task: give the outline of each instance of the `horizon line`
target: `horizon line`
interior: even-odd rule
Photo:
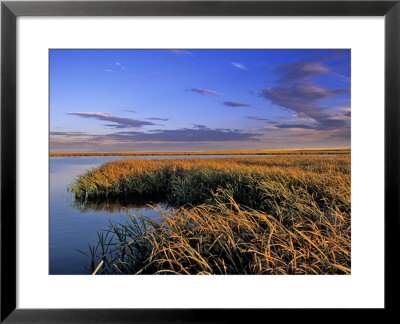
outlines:
[[[123,152],[50,152],[49,155],[51,156],[74,155],[117,155],[134,155],[138,156],[143,155],[143,156],[148,155],[213,155],[211,154],[220,155],[224,155],[233,154],[231,155],[250,154],[277,153],[285,151],[287,152],[289,151],[301,153],[299,152],[304,151],[351,151],[351,147],[325,147],[323,148],[290,148],[268,149],[248,149],[226,150],[212,150],[182,151],[145,151],[131,152],[127,151]]]

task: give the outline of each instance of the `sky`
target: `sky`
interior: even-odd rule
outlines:
[[[298,148],[350,147],[351,95],[351,50],[258,50],[202,50],[186,49],[164,50],[65,50],[51,49],[50,54],[50,152],[129,152],[261,149]]]

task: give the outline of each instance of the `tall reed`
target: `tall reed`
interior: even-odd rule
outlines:
[[[320,213],[317,219],[294,213],[284,223],[274,216],[267,213],[240,206],[233,199],[224,189],[216,193],[214,203],[188,208],[180,208],[171,212],[160,211],[161,221],[152,220],[144,217],[132,216],[126,224],[111,224],[107,232],[103,233],[97,245],[92,248],[98,252],[90,263],[96,265],[101,261],[105,261],[100,273],[117,274],[351,274],[350,243],[350,220],[347,214],[332,209],[329,213]],[[103,237],[109,237],[108,241]]]

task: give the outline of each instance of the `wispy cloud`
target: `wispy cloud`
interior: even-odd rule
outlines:
[[[266,121],[270,119],[268,119],[256,116],[246,116],[247,119],[255,120]]]
[[[243,70],[247,70],[247,68],[244,64],[236,62],[231,62],[231,63],[235,68]]]
[[[146,125],[156,125],[153,123],[148,121],[144,121],[135,119],[115,116],[107,113],[95,112],[67,112],[68,115],[72,115],[84,118],[89,118],[109,122],[114,124],[105,124],[105,126],[116,128],[139,128]]]
[[[103,71],[108,72],[113,72],[117,70],[126,70],[125,66],[123,66],[120,62],[116,62],[112,64],[106,64],[109,66]]]
[[[188,87],[188,90],[206,96],[216,96],[214,95],[220,96],[224,96],[224,94],[220,92],[213,90],[200,88],[194,87]]]
[[[250,107],[250,105],[245,103],[236,102],[230,101],[226,101],[222,103],[225,105],[231,107]]]
[[[90,136],[92,135],[85,133],[87,132],[76,132],[70,131],[72,132],[62,131],[51,131],[49,132],[50,136],[56,136],[73,137]]]
[[[305,124],[278,124],[280,125],[276,125],[275,127],[283,129],[315,129],[314,126]]]
[[[137,111],[135,110],[128,109],[124,109],[124,111],[133,113],[137,113]]]
[[[125,66],[124,67],[121,63],[117,62],[114,64],[122,70],[125,70],[126,69]]]
[[[263,121],[267,122],[271,124],[276,124],[278,123],[270,119],[266,118],[264,118],[256,116],[246,116],[247,119],[254,120]]]
[[[147,120],[164,121],[168,121],[170,119],[168,118],[153,117],[149,117],[151,118],[144,118]]]

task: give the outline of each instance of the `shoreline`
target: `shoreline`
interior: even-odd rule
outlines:
[[[227,155],[258,155],[262,156],[275,155],[330,155],[334,154],[339,155],[344,155],[351,154],[351,148],[324,148],[306,149],[300,148],[302,149],[288,149],[266,150],[235,150],[227,151],[229,150],[206,151],[185,151],[163,152],[52,152],[48,155],[51,157],[66,156],[170,156],[174,155],[179,156],[214,155],[218,155],[222,156]]]

